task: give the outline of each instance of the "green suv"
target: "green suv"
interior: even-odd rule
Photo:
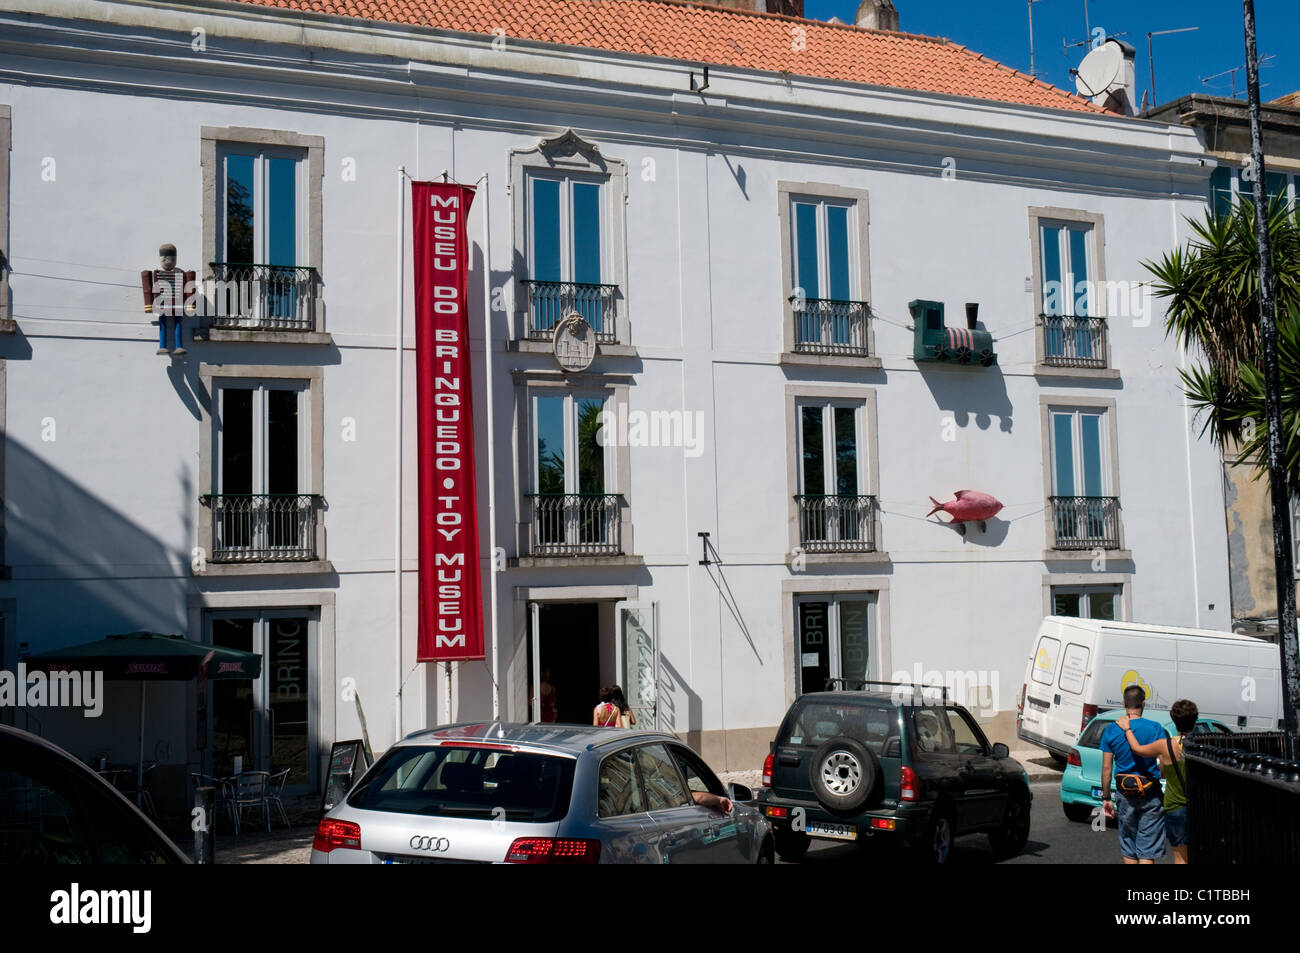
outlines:
[[[947,863],[955,836],[985,832],[999,860],[1019,854],[1028,839],[1032,796],[1025,772],[1003,743],[991,745],[968,711],[949,700],[946,690],[902,684],[833,679],[826,691],[800,695],[786,714],[766,760],[757,805],[773,824],[776,852],[785,861],[802,857],[813,838],[852,841],[881,836],[909,841],[926,861]]]

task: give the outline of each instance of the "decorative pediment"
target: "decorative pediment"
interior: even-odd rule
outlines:
[[[535,152],[550,164],[560,164],[570,166],[582,164],[605,170],[607,161],[600,153],[598,146],[584,139],[571,128],[556,136],[539,140]]]

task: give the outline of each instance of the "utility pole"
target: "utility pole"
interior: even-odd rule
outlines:
[[[1041,0],[1027,0],[1029,27],[1029,44],[1030,66],[1030,73],[1031,77],[1036,77],[1035,61],[1034,40],[1033,15],[1032,11],[1034,3],[1043,1]]]
[[[1247,85],[1253,171],[1252,188],[1259,259],[1259,307],[1265,381],[1265,405],[1267,432],[1267,459],[1270,479],[1285,727],[1293,747],[1300,743],[1300,673],[1298,669],[1294,558],[1286,473],[1283,461],[1279,368],[1270,241],[1268,227],[1257,52],[1254,0],[1243,0]]]

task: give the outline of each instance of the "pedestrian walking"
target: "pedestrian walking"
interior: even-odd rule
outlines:
[[[1158,757],[1165,782],[1163,801],[1166,839],[1173,852],[1175,864],[1188,864],[1188,825],[1187,798],[1183,762],[1184,757],[1183,746],[1184,737],[1194,731],[1199,715],[1198,705],[1187,699],[1178,699],[1170,707],[1170,716],[1178,732],[1177,738],[1166,737],[1149,744],[1140,743],[1132,730],[1128,717],[1115,720],[1115,724],[1124,732],[1130,747],[1137,756]]]
[[[620,720],[622,728],[630,728],[636,724],[636,719],[635,714],[627,702],[625,694],[620,686],[616,684],[612,686],[614,694],[612,700],[620,709]]]
[[[1125,864],[1152,864],[1165,854],[1165,824],[1161,799],[1160,768],[1156,758],[1135,754],[1118,723],[1111,723],[1103,732],[1099,746],[1103,753],[1101,785],[1104,815],[1109,818],[1117,818],[1121,853]],[[1140,745],[1150,744],[1168,736],[1159,724],[1143,717],[1146,695],[1141,686],[1131,685],[1123,693],[1129,730]],[[1116,781],[1117,800],[1110,799],[1112,770]]]
[[[615,702],[615,686],[608,686],[600,690],[600,702],[593,711],[593,726],[618,728],[622,727],[621,717],[622,713],[619,707]]]

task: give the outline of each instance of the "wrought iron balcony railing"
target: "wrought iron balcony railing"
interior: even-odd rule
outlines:
[[[529,553],[534,556],[577,556],[622,555],[620,509],[624,498],[618,494],[527,494],[530,507]]]
[[[200,497],[202,504],[211,508],[213,533],[210,561],[219,562],[309,561],[317,559],[317,525],[324,498],[310,494],[213,494]]]
[[[793,308],[795,337],[794,342],[796,352],[851,356],[869,356],[867,324],[869,308],[867,302],[795,297],[790,298]]]
[[[1108,334],[1106,318],[1097,317],[1043,315],[1044,364],[1051,366],[1082,368],[1106,368],[1108,363]]]
[[[594,331],[597,343],[618,344],[615,314],[617,285],[524,279],[521,283],[527,292],[527,318],[526,337],[535,340],[550,340],[558,324],[570,313],[575,311],[582,315]]]
[[[1111,550],[1120,548],[1119,499],[1115,497],[1050,497],[1049,502],[1052,512],[1055,535],[1054,548],[1060,550],[1087,550],[1098,549]]]
[[[214,283],[213,314],[210,319],[210,327],[222,329],[285,331],[312,331],[316,329],[316,314],[319,297],[319,278],[315,268],[219,262],[212,262],[210,266]]]
[[[810,553],[835,553],[872,552],[876,550],[875,528],[876,498],[872,496],[846,495],[797,495],[795,499],[798,508],[801,549]]]

